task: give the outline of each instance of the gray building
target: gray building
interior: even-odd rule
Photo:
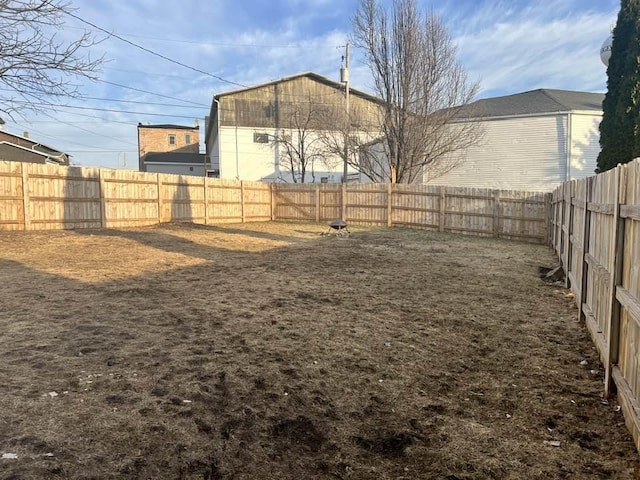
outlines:
[[[69,155],[63,152],[31,139],[26,131],[23,136],[12,134],[0,129],[0,161],[9,161],[48,164],[61,165],[69,165]]]
[[[478,100],[461,111],[460,122],[481,122],[485,134],[479,143],[459,153],[450,161],[453,166],[449,171],[434,178],[427,169],[424,176],[424,183],[438,185],[543,191],[550,191],[563,182],[594,175],[599,148],[599,126],[602,116],[602,102],[605,94],[549,89],[538,89],[517,94]]]

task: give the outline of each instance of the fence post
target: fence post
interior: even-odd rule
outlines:
[[[493,201],[494,205],[493,212],[493,233],[495,237],[499,237],[500,233],[500,211],[501,207],[500,202],[500,190],[493,190]]]
[[[275,189],[274,183],[270,183],[269,186],[270,190],[271,206],[271,221],[275,221],[276,219],[276,208]]]
[[[604,392],[606,398],[612,394],[613,387],[612,380],[612,365],[618,362],[619,351],[620,321],[620,304],[616,297],[617,286],[621,284],[625,241],[624,237],[625,219],[620,217],[620,197],[626,204],[626,191],[627,171],[626,166],[620,165],[616,169],[616,178],[612,240],[613,253],[609,267],[610,274],[609,281],[609,306],[606,317],[607,333],[605,364],[605,379]]]
[[[315,222],[318,223],[320,222],[320,185],[316,185],[315,188]]]
[[[562,267],[565,268],[563,263],[564,257],[564,242],[565,238],[564,234],[565,212],[565,182],[561,186],[561,190],[560,194],[561,200],[558,202],[560,211],[559,237],[559,242],[558,257],[560,260]]]
[[[106,200],[105,195],[106,195],[105,182],[103,176],[103,169],[98,169],[99,187],[100,206],[101,226],[103,228],[107,228],[106,204]]]
[[[23,213],[23,226],[24,230],[30,230],[30,225],[29,204],[30,206],[29,194],[28,171],[27,172],[28,164],[23,162],[21,165],[22,187]]]
[[[387,186],[387,227],[391,227],[392,225],[392,194],[393,190],[392,188],[393,184],[389,182]]]
[[[244,187],[244,181],[240,181],[240,185],[241,203],[241,222],[245,224],[245,208]]]
[[[582,321],[584,312],[583,305],[587,295],[588,279],[588,265],[586,258],[589,252],[590,246],[591,213],[589,209],[589,204],[591,201],[592,196],[593,176],[582,181],[586,181],[585,196],[583,206],[584,209],[583,220],[581,254],[581,271],[580,288],[577,292],[578,322]]]
[[[157,194],[157,198],[158,220],[158,224],[161,224],[163,219],[162,211],[163,209],[163,200],[162,196],[160,174],[158,174],[160,173],[156,174]]]
[[[342,183],[341,190],[341,195],[342,199],[341,204],[341,219],[345,221],[346,221],[346,210],[347,192],[346,183]]]
[[[204,211],[204,224],[207,225],[208,223],[208,205],[207,196],[208,188],[207,184],[208,178],[205,171],[205,177],[203,177],[203,189]]]
[[[552,201],[553,193],[545,193],[545,214],[546,222],[545,224],[547,236],[547,245],[552,245],[553,240],[552,240],[553,216],[552,205]]]
[[[571,235],[572,213],[572,183],[568,184],[569,189],[565,189],[564,196],[564,201],[563,205],[565,214],[563,218],[563,231],[564,243],[563,260],[565,272],[565,288],[569,288],[570,284],[569,276],[571,272],[571,265],[569,264],[571,256],[570,254],[572,247],[570,235]],[[568,203],[567,200],[567,195],[568,197]]]
[[[439,231],[444,233],[445,229],[445,215],[446,195],[445,186],[441,185],[439,188]]]

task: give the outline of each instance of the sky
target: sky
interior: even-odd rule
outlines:
[[[30,138],[70,154],[74,165],[137,169],[137,123],[193,125],[198,119],[201,133],[201,151],[204,152],[204,118],[208,113],[215,94],[312,70],[338,81],[344,46],[350,37],[357,0],[182,0],[178,2],[139,0],[116,2],[109,0],[73,0],[73,14],[81,19],[66,16],[64,28],[56,34],[60,39],[73,39],[89,29],[101,41],[88,52],[92,58],[105,57],[97,81],[70,79],[78,84],[84,98],[65,101],[64,106],[39,114],[24,112],[13,119],[3,117],[5,130],[19,135],[29,131]],[[620,0],[447,0],[435,1],[417,0],[422,9],[435,11],[441,18],[458,49],[458,58],[472,80],[478,80],[480,87],[478,98],[506,95],[542,88],[606,92],[606,68],[600,61],[599,51],[615,23]],[[351,87],[373,93],[370,74],[361,51],[351,47]],[[175,61],[170,61],[136,47],[132,43]]]

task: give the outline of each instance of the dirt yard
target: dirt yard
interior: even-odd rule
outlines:
[[[559,479],[633,479],[640,475],[639,458],[614,400],[603,402],[601,364],[566,290],[545,284],[537,276],[538,266],[552,266],[555,260],[547,247],[402,229],[356,229],[351,238],[324,237],[325,226],[274,223],[221,226],[168,225],[145,229],[62,232],[0,232],[0,458],[0,479]]]

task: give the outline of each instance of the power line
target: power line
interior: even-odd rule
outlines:
[[[37,130],[31,129],[20,124],[16,123],[15,124],[15,125],[26,131],[29,130],[33,132],[38,134],[38,135],[59,140],[60,140],[60,136],[53,136]],[[92,148],[93,146],[70,140],[67,140],[64,142],[86,147]]]
[[[137,125],[137,122],[129,122],[114,120],[108,120],[100,119],[102,123],[117,123],[131,126],[132,125]],[[87,118],[96,119],[95,115],[90,115],[77,112],[65,112],[65,114],[77,116]],[[45,122],[31,121],[28,123],[52,123],[50,122]],[[88,122],[82,122],[85,123],[90,123]],[[99,121],[95,123],[100,123]]]
[[[111,136],[106,135],[87,129],[56,118],[50,115],[45,112],[41,112],[46,116],[60,123],[71,127],[91,134],[97,136],[105,138],[122,142],[122,139]],[[128,142],[124,141],[124,144],[136,146],[132,143]]]
[[[132,114],[146,116],[154,116],[170,118],[182,118],[195,119],[193,118],[203,119],[203,117],[190,116],[169,114],[163,114],[133,111],[110,109],[101,108],[95,107],[87,107],[71,105],[63,105],[48,103],[43,104],[55,108],[64,108],[84,110],[109,112],[116,113]],[[17,101],[13,103],[28,103],[26,102],[19,102]]]
[[[98,82],[107,84],[130,90],[148,94],[174,100],[180,101],[185,103],[189,103],[198,106],[203,106],[202,104],[187,100],[152,92],[147,90],[139,89],[132,87],[113,82],[104,80],[97,79]]]
[[[126,100],[106,98],[87,96],[82,95],[80,99],[85,99],[103,101],[124,103],[128,103],[146,105],[180,108],[192,108],[207,109],[211,108],[202,104],[197,104],[193,101],[194,105],[184,105],[172,104],[156,102],[148,102],[132,100]],[[13,92],[13,90],[5,88],[0,88],[0,91]],[[177,99],[183,101],[183,100]]]
[[[94,24],[66,10],[66,14],[111,36],[134,47],[158,57],[191,70],[211,77],[223,82],[243,87],[247,86],[224,78],[185,64],[159,53],[135,43]]]
[[[131,100],[125,100],[105,98],[85,96],[82,98],[86,99],[111,102],[127,103],[147,105],[160,106],[179,108],[191,108],[207,109],[211,108],[207,106],[198,106],[184,105],[170,104],[154,102],[147,102]]]
[[[65,108],[85,110],[98,111],[117,113],[131,114],[147,116],[154,116],[172,118],[181,118],[194,119],[194,116],[177,115],[169,114],[162,114],[142,112],[110,109],[99,108],[95,107],[86,107],[66,105],[51,105],[60,108]]]
[[[209,46],[234,47],[276,48],[291,49],[331,49],[343,47],[345,45],[331,45],[327,44],[323,45],[285,44],[276,45],[272,44],[237,43],[223,42],[215,42],[178,39],[174,39],[163,37],[157,37],[126,33],[119,33],[120,36],[153,40],[176,43],[180,43]],[[64,27],[67,28],[72,28],[80,30],[84,30],[80,27]]]

